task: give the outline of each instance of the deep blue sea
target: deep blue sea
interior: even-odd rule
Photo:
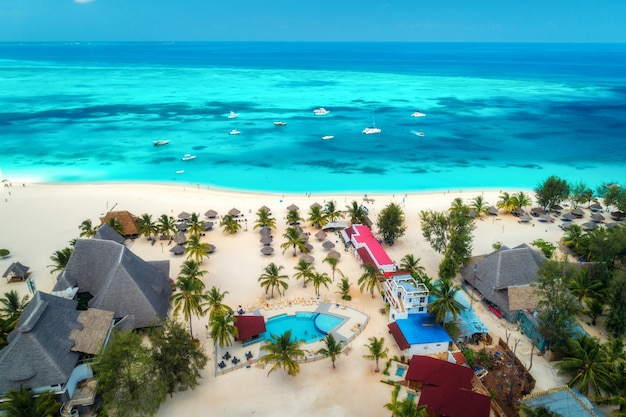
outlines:
[[[626,44],[310,43],[247,43],[170,43],[0,44],[0,168],[5,178],[41,182],[104,182],[137,181],[195,184],[243,190],[283,192],[390,192],[474,188],[533,187],[552,174],[573,182],[583,181],[593,187],[605,182],[624,182],[626,171]],[[374,124],[383,131],[377,135],[363,135],[361,130]],[[331,111],[326,116],[315,116],[312,111],[321,106]],[[169,145],[154,147],[154,140],[170,140]],[[191,161],[180,160],[185,153],[197,156]],[[414,111],[424,112],[426,117],[411,117]],[[240,115],[232,120],[227,117],[232,110]],[[287,122],[285,126],[274,126],[273,121]],[[240,135],[228,134],[235,128]]]

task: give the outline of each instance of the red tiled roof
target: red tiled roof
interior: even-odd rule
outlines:
[[[375,267],[378,268],[378,267],[374,261],[365,247],[359,247],[358,249],[357,247],[357,252],[362,262],[362,263],[370,265]]]
[[[238,336],[236,339],[237,341],[246,339],[255,336],[259,335],[266,331],[265,321],[263,316],[235,316],[234,323],[238,330]]]
[[[393,265],[393,261],[391,259],[371,232],[370,228],[365,225],[353,225],[353,228],[357,233],[351,237],[357,242],[366,245],[369,249],[370,252],[378,267],[382,267],[384,265]]]
[[[405,378],[408,381],[421,381],[425,384],[438,386],[442,387],[446,386],[456,388],[465,388],[471,390],[472,386],[471,381],[475,372],[471,368],[464,366],[454,364],[447,361],[426,356],[414,355],[411,359]]]
[[[418,405],[425,405],[430,413],[434,413],[449,417],[488,417],[490,414],[491,398],[482,394],[468,390],[451,387],[442,387],[429,385],[425,385],[422,389]]]
[[[388,325],[389,330],[401,350],[404,350],[410,348],[410,346],[396,322],[393,322]]]

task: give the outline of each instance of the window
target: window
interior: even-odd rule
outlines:
[[[419,307],[418,311],[421,312],[425,311],[424,310],[424,307]]]
[[[420,303],[424,303],[425,301],[425,297],[420,297]]]

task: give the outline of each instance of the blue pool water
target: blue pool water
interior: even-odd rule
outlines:
[[[299,312],[292,316],[288,315],[282,315],[270,318],[266,324],[266,331],[263,338],[270,340],[272,334],[277,335],[283,335],[287,330],[291,330],[293,339],[301,340],[307,343],[312,343],[321,340],[333,329],[343,322],[342,318],[330,315],[311,312]]]
[[[398,369],[397,367],[396,375],[399,376],[403,376],[405,371],[405,368],[403,368],[399,367]]]

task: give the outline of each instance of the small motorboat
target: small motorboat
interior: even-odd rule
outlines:
[[[322,116],[326,115],[330,113],[330,111],[322,107],[313,110],[314,115],[318,116]]]
[[[276,126],[286,126],[287,123],[282,121],[276,121],[272,123]]]
[[[196,156],[191,154],[184,154],[184,156],[180,159],[183,161],[188,161],[192,160],[196,158]]]
[[[412,117],[425,117],[426,115],[427,114],[417,111],[411,114]]]
[[[232,129],[229,133],[231,135],[238,135],[242,133],[236,129]]]
[[[178,174],[182,174],[186,171],[182,170],[178,170],[174,173]]]
[[[154,142],[153,140],[153,145],[156,146],[162,146],[166,145],[170,143],[170,140],[155,140]]]
[[[332,135],[327,135],[325,136],[324,137],[323,135],[322,140],[329,140],[334,138],[334,136]]]
[[[228,116],[226,116],[230,119],[233,119],[239,116],[239,114],[232,111],[231,110]]]
[[[364,134],[369,135],[373,134],[377,134],[381,133],[382,130],[380,128],[374,127],[367,127],[361,132]]]
[[[411,130],[411,133],[421,137],[425,136],[424,132],[420,131]]]

